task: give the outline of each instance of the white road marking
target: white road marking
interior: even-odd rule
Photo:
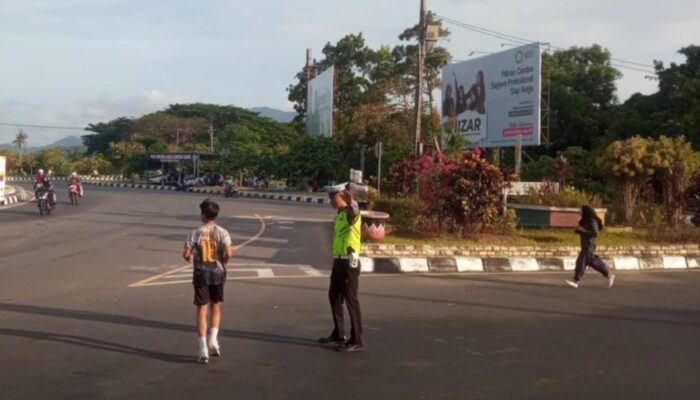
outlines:
[[[273,269],[265,268],[260,268],[256,269],[241,269],[241,271],[256,271],[258,275],[258,277],[263,278],[268,278],[276,276],[272,270]]]
[[[328,218],[314,218],[292,217],[272,215],[268,215],[263,217],[266,220],[274,220],[281,224],[282,221],[301,222],[312,222],[331,223],[333,220],[333,216],[329,216]],[[254,216],[246,215],[236,215],[235,218],[244,219],[251,219],[255,218]]]
[[[306,275],[311,276],[323,276],[323,273],[320,271],[309,266],[310,267],[302,267],[300,268]]]
[[[180,272],[193,267],[189,264],[184,266],[159,274],[149,278],[144,279],[140,281],[130,284],[129,287],[136,287],[143,286],[160,278],[176,273]],[[234,247],[234,252],[248,245],[256,240],[262,236],[266,228],[266,224],[263,218],[256,215],[260,222],[260,228],[258,232],[252,237],[239,245]]]

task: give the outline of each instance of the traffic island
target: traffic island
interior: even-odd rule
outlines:
[[[416,273],[497,272],[541,272],[574,271],[579,248],[572,246],[482,246],[478,245],[458,246],[375,244],[363,244],[362,271],[380,273]],[[597,252],[612,270],[700,270],[700,246],[696,244],[678,245],[601,246]]]

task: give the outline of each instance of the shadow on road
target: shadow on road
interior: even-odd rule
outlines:
[[[48,341],[100,350],[133,355],[174,363],[194,363],[197,361],[196,357],[191,357],[148,350],[116,343],[79,336],[26,330],[14,329],[0,328],[0,335],[20,337],[38,341]]]
[[[487,303],[449,299],[429,298],[364,292],[360,290],[360,298],[365,297],[432,303],[446,303],[465,306],[499,310],[567,317],[593,319],[620,322],[632,322],[693,327],[700,327],[700,322],[698,313],[691,310],[660,308],[650,308],[628,307],[620,308],[619,312],[625,315],[620,315],[608,313],[600,314],[583,313],[568,311],[563,311],[522,306]],[[327,292],[325,288],[249,280],[250,281],[238,281],[237,284],[267,286]]]
[[[31,305],[0,302],[0,311],[86,321],[106,323],[190,333],[194,333],[194,326],[163,321],[152,320],[115,314],[47,307]],[[311,339],[259,332],[255,332],[227,329],[221,329],[218,334],[225,337],[266,342],[278,344],[316,347],[320,347],[316,341]],[[46,335],[47,340],[54,340],[58,341],[65,340],[73,344],[90,344],[94,346],[98,342],[102,345],[109,345],[113,348],[104,348],[108,350],[120,346],[112,343],[98,341],[92,339],[56,334],[37,332],[0,329],[0,334],[7,334],[19,336],[22,331],[37,335]],[[141,355],[145,355],[146,350],[128,348],[131,355],[142,351]],[[153,355],[164,354],[149,352]],[[164,355],[170,356],[172,360],[173,355]]]

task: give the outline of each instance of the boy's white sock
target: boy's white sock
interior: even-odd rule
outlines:
[[[209,331],[209,345],[212,346],[218,346],[218,333],[219,329],[218,327],[216,328],[212,327]]]
[[[198,337],[198,341],[199,349],[200,354],[208,354],[207,349],[207,344],[206,337],[204,336],[200,337]]]

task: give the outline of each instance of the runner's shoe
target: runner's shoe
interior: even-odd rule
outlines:
[[[609,274],[611,275],[607,278],[608,280],[608,288],[612,288],[615,280],[615,275],[613,274]]]
[[[221,355],[221,348],[219,344],[209,345],[209,355],[212,357],[220,357]]]
[[[577,282],[569,280],[565,280],[565,283],[574,288],[578,288],[579,284]]]

